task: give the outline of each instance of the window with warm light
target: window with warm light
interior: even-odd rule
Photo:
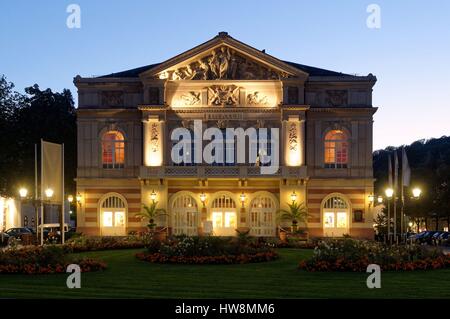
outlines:
[[[125,143],[124,137],[122,133],[118,131],[109,131],[103,135],[102,142],[102,158],[103,168],[124,168],[125,157],[124,153]]]
[[[324,162],[326,168],[346,168],[348,163],[348,138],[346,134],[341,130],[331,130],[326,134],[324,144]]]

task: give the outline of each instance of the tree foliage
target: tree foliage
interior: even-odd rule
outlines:
[[[417,141],[409,145],[404,146],[411,169],[411,187],[405,189],[405,214],[415,219],[420,218],[430,218],[435,221],[440,218],[446,218],[448,223],[450,220],[450,137],[444,135],[443,137]],[[373,158],[374,176],[376,178],[375,187],[376,194],[384,194],[384,190],[388,184],[388,155],[397,150],[399,157],[401,154],[401,147],[388,147],[388,148],[374,152]],[[421,196],[419,200],[413,199],[411,192],[412,187],[420,187],[422,191]],[[400,165],[401,167],[401,158],[399,158]],[[436,225],[430,225],[432,228]]]
[[[73,192],[75,188],[76,158],[76,117],[74,104],[71,92],[65,88],[61,93],[52,91],[51,89],[41,90],[37,84],[25,89],[25,95],[14,91],[14,85],[3,75],[0,80],[0,195],[16,196],[19,187],[25,186],[31,191],[34,187],[34,167],[35,163],[34,144],[40,145],[41,138],[54,143],[65,143],[65,183],[67,192]]]

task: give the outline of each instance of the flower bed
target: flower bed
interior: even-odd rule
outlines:
[[[65,248],[72,252],[100,251],[101,250],[127,249],[131,249],[144,248],[145,246],[146,238],[143,236],[133,236],[129,236],[119,237],[91,237],[81,236],[68,240],[65,244]]]
[[[194,237],[180,236],[163,242],[159,241],[152,241],[148,244],[146,252],[136,254],[137,259],[155,263],[205,264],[225,264],[248,263],[262,262],[274,260],[278,258],[278,254],[269,247],[262,245],[257,245],[242,238],[202,237]]]
[[[445,268],[450,267],[450,257],[443,255],[441,251],[418,245],[408,245],[386,246],[380,243],[374,242],[346,239],[344,240],[326,241],[319,243],[315,250],[312,258],[300,262],[299,268],[308,271],[344,271],[365,272],[369,264],[378,264],[382,270],[421,270]]]
[[[100,271],[106,268],[106,264],[103,262],[87,258],[74,258],[68,255],[64,247],[52,246],[37,247],[33,246],[20,249],[11,249],[0,251],[0,273],[33,274],[66,273],[66,269],[69,264],[75,264],[79,265],[82,272]]]

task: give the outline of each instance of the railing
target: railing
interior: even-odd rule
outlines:
[[[199,178],[216,177],[234,177],[234,176],[243,178],[250,177],[256,177],[265,178],[269,177],[294,178],[307,178],[307,166],[293,167],[281,167],[273,174],[263,174],[261,170],[262,167],[252,166],[164,166],[156,167],[140,166],[140,178],[154,178],[177,177],[195,177]]]

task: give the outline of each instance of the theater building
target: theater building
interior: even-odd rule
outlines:
[[[373,191],[372,148],[373,115],[377,109],[372,106],[372,88],[376,82],[375,75],[355,76],[281,60],[231,37],[224,31],[210,40],[163,62],[98,77],[75,77],[74,82],[78,90],[78,145],[77,192],[80,197],[77,218],[78,230],[91,235],[121,235],[144,229],[147,223],[134,215],[155,199],[168,213],[167,217],[158,219],[159,226],[166,227],[171,234],[194,234],[235,235],[237,230],[249,230],[252,236],[276,236],[279,225],[275,212],[295,200],[306,204],[308,212],[307,229],[312,237],[337,237],[348,234],[354,237],[373,238],[373,224],[371,196]],[[225,146],[223,151],[213,151],[214,162],[202,157],[214,141],[202,135],[209,128],[215,128],[214,132],[223,132]],[[231,139],[225,133],[230,128],[255,129],[258,143],[250,141],[250,135]],[[204,141],[195,144],[187,139],[173,139],[176,130],[182,128],[193,137],[199,129]],[[245,153],[242,158],[232,146],[244,141]],[[261,147],[263,139],[268,147]],[[185,147],[178,151],[181,142]]]

